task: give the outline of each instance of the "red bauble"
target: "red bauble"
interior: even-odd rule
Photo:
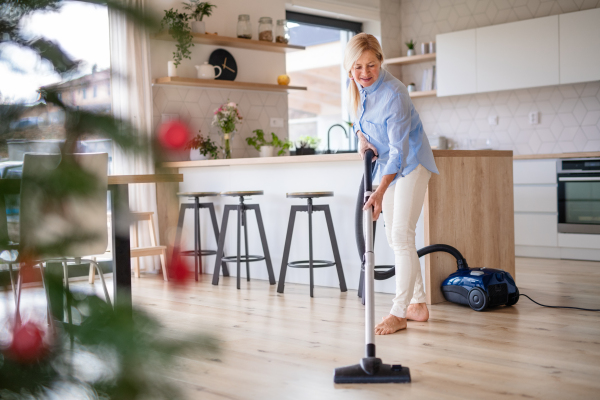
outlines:
[[[158,140],[163,147],[172,150],[182,150],[191,138],[190,132],[187,126],[182,122],[178,120],[174,120],[163,123],[158,130]]]
[[[185,284],[191,277],[191,272],[188,268],[186,264],[181,257],[177,256],[171,265],[170,271],[171,279],[175,284]]]
[[[34,322],[27,322],[16,327],[13,333],[13,338],[11,343],[7,350],[6,355],[13,360],[23,363],[31,363],[39,360],[47,354],[48,350],[43,340],[44,334],[42,330]]]

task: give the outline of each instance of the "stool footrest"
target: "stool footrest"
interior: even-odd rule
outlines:
[[[331,267],[336,265],[335,262],[331,261],[323,260],[313,260],[313,268],[318,268]],[[310,264],[309,260],[299,260],[301,261],[297,261],[289,262],[287,265],[292,268],[310,268]]]
[[[201,257],[202,256],[216,255],[217,254],[216,250],[201,250],[200,253]],[[179,254],[183,256],[195,256],[197,255],[197,251],[193,250],[190,250],[186,251],[181,251]]]
[[[240,255],[240,262],[255,262],[265,260],[265,256],[249,255]],[[222,261],[229,263],[233,262],[237,262],[237,256],[227,256],[222,258]]]

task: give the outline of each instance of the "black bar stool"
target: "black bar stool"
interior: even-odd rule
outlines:
[[[218,252],[214,250],[202,250],[201,246],[200,223],[200,215],[199,210],[206,207],[209,211],[215,237],[218,242],[219,236],[219,231],[214,206],[212,202],[202,203],[198,202],[200,197],[210,197],[219,196],[220,192],[181,192],[176,194],[181,197],[188,197],[194,201],[194,203],[185,203],[181,204],[172,259],[172,263],[178,255],[189,256],[194,256],[195,260],[195,280],[198,281],[198,277],[202,272],[202,256],[214,255]],[[184,221],[185,213],[189,209],[194,210],[194,250],[184,251],[179,250],[180,246],[181,234]],[[229,277],[229,272],[225,263],[223,263],[223,274]]]
[[[331,197],[335,194],[332,192],[298,192],[296,193],[287,193],[286,198],[303,198],[307,199],[307,206],[293,205],[291,209],[286,238],[277,292],[284,293],[285,275],[286,277],[287,267],[298,268],[308,268],[310,272],[310,296],[313,297],[314,278],[313,277],[313,268],[336,267],[341,291],[346,293],[347,289],[340,256],[330,211],[329,205],[313,205],[312,198]],[[316,211],[324,211],[327,225],[335,261],[315,260],[313,258],[312,227],[312,213]],[[309,238],[309,260],[288,262],[295,219],[297,212],[308,212]]]
[[[223,264],[224,270],[224,276],[226,271],[225,263],[232,262],[237,262],[237,289],[240,289],[240,268],[242,260],[246,263],[247,281],[250,281],[250,274],[249,263],[258,261],[265,260],[267,268],[270,284],[273,285],[276,283],[274,275],[260,208],[258,204],[244,204],[244,197],[255,195],[263,195],[264,191],[232,191],[220,193],[223,196],[239,197],[238,205],[225,205],[218,244],[217,255],[212,284],[218,286],[220,266]],[[248,242],[246,210],[254,210],[256,217],[263,250],[264,256],[248,255]],[[237,211],[237,254],[233,256],[224,257],[224,245],[229,215],[230,211]],[[241,233],[242,225],[244,228],[245,250],[245,255],[241,255]]]

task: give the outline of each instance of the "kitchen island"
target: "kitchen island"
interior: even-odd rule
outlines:
[[[163,172],[178,172],[184,174],[184,181],[179,184],[179,191],[219,191],[263,190],[265,195],[252,198],[247,202],[260,204],[276,278],[279,274],[289,214],[291,205],[306,204],[302,199],[286,199],[286,192],[315,191],[334,191],[334,197],[313,200],[315,204],[330,204],[331,211],[347,285],[349,289],[357,289],[360,270],[360,259],[356,248],[354,232],[354,213],[363,165],[357,153],[344,154],[171,162],[163,164]],[[440,175],[433,175],[428,188],[423,212],[418,222],[416,242],[418,248],[435,243],[449,244],[459,249],[471,267],[500,268],[515,276],[512,162],[512,151],[481,151],[433,150]],[[457,268],[454,258],[447,254],[436,253],[421,260],[427,294],[427,303],[432,304],[444,301],[440,288],[442,280]],[[308,216],[301,213],[296,219],[290,261],[308,259]],[[333,260],[324,217],[318,213],[313,218],[314,259]],[[378,223],[375,248],[376,265],[391,265],[394,261],[393,253],[386,242],[383,223]],[[334,268],[315,269],[315,285],[338,287],[337,275]],[[249,254],[263,254],[254,218],[249,216]],[[207,215],[202,214],[201,234],[204,249],[217,249]],[[165,226],[177,226],[178,203],[171,201],[167,209],[162,210]],[[309,284],[307,270],[289,268],[285,282]],[[235,220],[230,219],[225,247],[227,256],[236,247]],[[190,214],[185,222],[183,248],[193,248],[193,222]],[[214,202],[219,222],[225,204],[235,204],[237,199],[225,197],[203,199]],[[263,262],[251,264],[251,279],[267,279],[267,272]],[[375,291],[395,293],[395,280],[376,281]],[[203,258],[203,273],[213,273],[215,256]],[[173,228],[161,232],[161,238],[173,246],[174,232]],[[235,275],[234,264],[230,264],[230,272]]]

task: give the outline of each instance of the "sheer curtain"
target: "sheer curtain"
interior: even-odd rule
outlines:
[[[122,15],[109,8],[109,20],[111,67],[112,109],[115,117],[129,120],[137,129],[140,134],[151,135],[152,123],[152,96],[150,66],[149,39],[148,32],[128,20]],[[150,155],[133,155],[123,153],[117,146],[113,146],[113,172],[119,175],[142,174],[154,174],[154,165]],[[154,226],[158,227],[157,214],[156,189],[155,184],[136,184],[129,186],[130,207],[132,211],[154,211]],[[140,267],[148,271],[156,271],[160,266],[158,257],[145,257],[140,260]],[[147,227],[142,222],[139,228],[139,246],[151,246]],[[144,0],[123,0],[124,4],[144,10]],[[158,242],[158,232],[156,234]]]

